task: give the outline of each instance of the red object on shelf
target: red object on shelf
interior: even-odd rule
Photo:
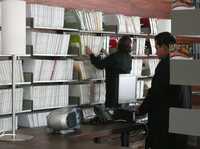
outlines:
[[[111,37],[109,43],[109,48],[117,48],[118,40],[116,37]]]
[[[140,19],[142,26],[143,27],[150,27],[150,25],[149,18],[142,18]]]

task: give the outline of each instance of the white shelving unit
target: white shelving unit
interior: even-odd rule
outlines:
[[[188,135],[194,139],[192,140],[196,140],[193,144],[194,146],[199,147],[198,140],[194,137],[200,136],[200,127],[199,129],[200,123],[199,118],[198,118],[200,114],[200,110],[198,109],[194,109],[174,108],[170,108],[169,132],[179,134]],[[196,9],[192,10],[181,10],[173,11],[172,14],[172,33],[178,37],[184,37],[184,41],[180,43],[184,43],[188,39],[189,43],[199,41],[198,39],[200,36],[199,37],[200,33],[199,27],[200,23],[198,18],[200,17],[200,13],[199,9]],[[188,59],[183,59],[179,58],[181,59],[171,59],[170,62],[170,84],[179,85],[188,85],[193,86],[200,85],[200,60]]]
[[[200,35],[200,31],[199,29],[200,23],[199,19],[200,13],[199,9],[196,9],[192,10],[180,10],[172,11],[171,17],[172,21],[172,33],[175,35],[180,35],[189,36],[193,35],[197,36]]]
[[[76,35],[83,35],[104,36],[112,36],[119,37],[124,35],[128,35],[132,37],[133,38],[143,38],[150,39],[154,38],[155,35],[154,35],[150,33],[139,33],[135,34],[129,33],[119,33],[116,31],[86,31],[79,29],[66,28],[58,27],[36,26],[34,24],[34,18],[27,18],[27,25],[25,28],[26,31],[42,32],[45,33],[65,34],[66,33],[71,35],[75,34]],[[27,82],[15,83],[15,87],[29,87],[44,86],[65,85],[77,85],[86,84],[90,85],[96,83],[105,83],[105,78],[101,79],[96,78],[98,79],[77,80],[61,80],[63,79],[55,80],[35,81],[32,79],[27,80]],[[31,50],[27,48],[27,55],[23,55],[19,58],[24,61],[32,59],[35,60],[39,59],[46,60],[46,59],[51,60],[68,60],[66,59],[80,60],[84,61],[85,60],[89,60],[89,57],[83,55],[57,54],[44,54],[34,53],[32,48]],[[38,112],[43,110],[50,111],[58,108],[74,106],[75,105],[52,106],[48,106],[41,108],[33,108],[33,99],[28,100],[24,98],[24,109],[20,112],[16,113],[18,114],[25,113]],[[154,55],[132,55],[133,59],[143,59],[156,58],[156,56]],[[151,76],[142,76],[137,78],[139,80],[150,79],[153,77]],[[12,83],[8,83],[10,84],[0,84],[0,86],[9,87],[14,84]],[[1,55],[0,60],[2,56],[3,59],[10,57],[10,55]],[[99,103],[94,102],[89,104],[90,105],[94,105]],[[4,115],[9,115],[9,113],[8,113]],[[33,73],[32,76],[34,75]],[[26,76],[25,74],[24,77]],[[82,105],[77,105],[80,106]]]
[[[12,111],[11,113],[7,113],[3,114],[3,116],[7,115],[12,114],[12,133],[6,133],[0,136],[0,141],[23,141],[30,140],[34,137],[32,136],[21,134],[16,134],[16,102],[17,104],[16,99],[17,99],[16,96],[16,84],[15,79],[16,71],[15,73],[16,67],[15,69],[16,65],[16,56],[14,55],[12,55],[12,73],[11,71],[12,79],[12,84],[11,82],[12,87],[12,91],[11,95],[12,97],[12,101],[10,106],[12,106]],[[20,111],[22,112],[18,112],[21,113],[25,113],[28,111]]]
[[[189,85],[199,85],[200,83],[200,69],[197,68],[200,68],[200,60],[182,59],[172,59],[170,62],[170,83],[172,84]]]

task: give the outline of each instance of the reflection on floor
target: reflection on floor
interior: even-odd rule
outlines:
[[[131,131],[129,140],[130,142],[130,148],[133,149],[144,149],[145,140],[145,136],[144,131],[139,130],[137,131],[132,132]],[[119,145],[120,147],[120,136],[118,135],[111,135],[113,136],[106,137],[100,140],[102,141],[100,143],[106,144]]]

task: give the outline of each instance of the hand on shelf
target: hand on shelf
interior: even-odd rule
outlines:
[[[85,50],[87,55],[91,55],[92,54],[92,50],[87,46],[86,45]]]

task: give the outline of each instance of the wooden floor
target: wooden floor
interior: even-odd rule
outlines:
[[[17,134],[33,135],[31,136],[35,137],[31,140],[23,142],[0,142],[0,149],[128,149],[126,148],[120,147],[120,134],[116,132],[125,126],[123,125],[110,125],[90,126],[84,125],[86,126],[82,126],[81,130],[75,133],[66,135],[54,134],[49,134],[46,128],[28,128],[18,129]],[[132,135],[130,132],[130,140],[129,149],[144,149],[144,135],[137,134],[137,138],[135,133],[134,131]],[[97,143],[99,144],[94,143],[94,139],[95,137],[99,137],[103,136],[101,140]],[[188,149],[200,149],[198,148],[189,148],[188,146]]]
[[[68,135],[52,134],[48,134],[46,130],[43,128],[36,128],[32,129],[21,129],[16,133],[19,134],[25,134],[34,136],[35,137],[31,140],[24,142],[0,142],[0,149],[125,149],[121,147],[116,145],[96,144],[91,140],[92,141],[86,140],[88,141],[84,140],[78,139],[80,140],[70,139],[72,138]]]
[[[28,141],[22,142],[0,142],[0,149],[122,149],[121,144],[120,136],[122,131],[127,130],[134,130],[138,128],[136,124],[130,123],[121,123],[117,123],[98,125],[81,125],[81,129],[80,130],[70,134],[65,135],[57,134],[52,134],[48,133],[47,128],[27,128],[19,129],[16,134],[19,134],[30,135],[34,137],[33,139]],[[137,143],[135,142],[139,140],[133,140],[134,144],[130,144],[130,148],[135,149],[144,149],[137,146],[138,142]]]
[[[81,132],[77,132],[72,134],[65,135],[55,134],[49,134],[46,128],[27,128],[19,129],[16,134],[22,134],[31,135],[35,137],[31,140],[24,142],[0,142],[0,149],[126,149],[128,148],[120,147],[120,137],[119,133],[114,133],[114,135],[113,136],[113,131],[115,131],[121,128],[121,126],[119,125],[108,125],[90,126],[84,125],[86,126],[82,126]],[[137,135],[137,137],[136,138],[134,131],[133,134],[130,134],[130,142],[129,149],[144,149],[144,135]],[[97,144],[96,144],[92,138],[97,137],[99,136],[104,136],[101,141]],[[188,147],[188,149],[200,149],[198,148],[194,148]]]

